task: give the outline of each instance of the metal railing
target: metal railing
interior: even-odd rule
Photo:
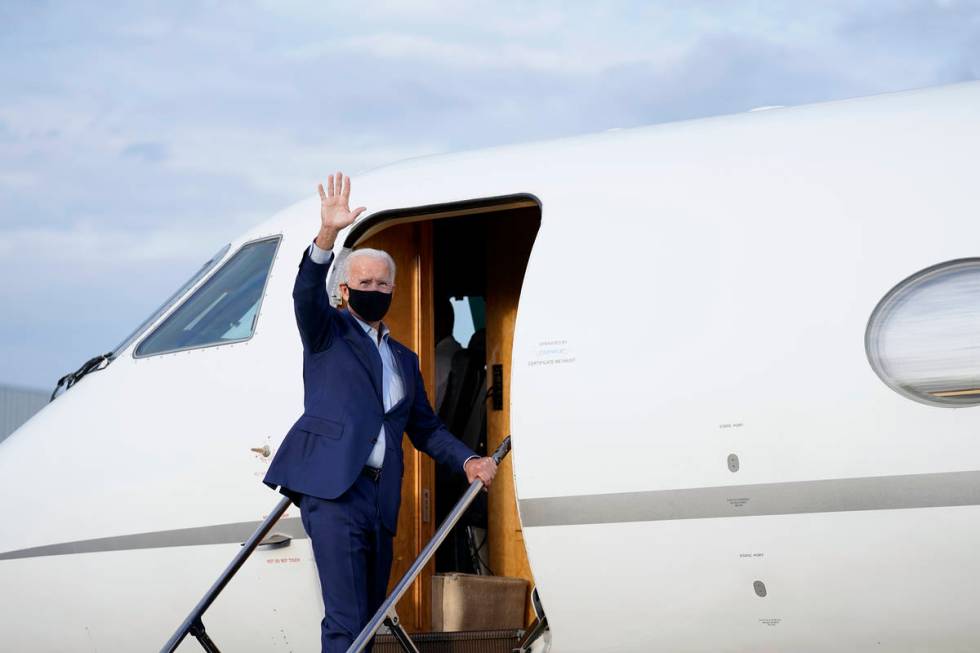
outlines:
[[[472,482],[444,521],[388,597],[349,648],[347,653],[360,653],[367,645],[383,624],[387,624],[404,650],[413,653],[418,651],[398,620],[393,608],[428,562],[484,486],[482,481],[478,479]],[[234,558],[163,647],[160,653],[173,653],[188,634],[194,635],[207,653],[221,653],[208,635],[203,624],[203,615],[239,569],[259,545],[292,503],[288,497],[284,497],[243,545]],[[491,456],[498,465],[510,451],[510,439],[508,435]]]
[[[411,566],[345,653],[360,653],[368,644],[386,620],[395,631],[401,630],[400,624],[395,620],[389,619],[389,614],[393,612],[394,607],[428,562],[484,486],[482,480],[476,479],[470,485]],[[498,465],[510,450],[510,439],[508,435],[491,456]],[[408,637],[403,630],[395,634],[401,643],[404,637]],[[414,645],[410,648],[402,644],[406,651],[412,653]]]
[[[284,497],[243,545],[240,550],[173,635],[161,649],[161,653],[172,653],[188,634],[194,635],[207,653],[221,653],[217,647],[207,634],[202,620],[203,615],[246,560],[262,542],[273,526],[291,505],[291,499]]]

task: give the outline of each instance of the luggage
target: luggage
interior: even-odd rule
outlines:
[[[526,602],[528,582],[519,578],[451,573],[434,575],[432,579],[432,630],[440,632],[515,629],[525,628]]]

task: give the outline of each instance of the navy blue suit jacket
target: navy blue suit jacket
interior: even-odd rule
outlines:
[[[389,336],[389,344],[399,368],[405,393],[402,400],[385,413],[382,397],[382,362],[377,348],[351,313],[330,306],[326,290],[326,276],[331,263],[317,264],[305,253],[302,258],[293,291],[294,307],[304,351],[304,412],[289,430],[270,465],[263,482],[290,497],[305,494],[329,500],[344,494],[361,472],[384,424],[386,448],[380,483],[383,525],[393,534],[396,529],[404,464],[401,442],[406,431],[415,448],[462,474],[465,460],[476,454],[451,434],[433,412],[426,395],[416,354]]]

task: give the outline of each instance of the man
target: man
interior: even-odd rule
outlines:
[[[378,250],[358,250],[350,254],[340,276],[340,289],[348,310],[337,310],[329,304],[325,282],[337,233],[354,222],[366,208],[349,209],[350,179],[340,173],[329,176],[326,193],[320,184],[321,211],[319,232],[301,260],[293,291],[294,307],[304,351],[304,413],[290,429],[271,464],[263,482],[290,497],[299,506],[303,525],[311,539],[326,612],[321,625],[322,652],[343,653],[385,599],[392,559],[392,540],[396,528],[403,468],[401,437],[406,431],[415,447],[441,463],[464,472],[470,482],[478,478],[488,487],[497,471],[492,458],[480,458],[451,434],[433,413],[425,393],[417,356],[392,338],[382,320],[391,302],[396,266],[389,255]]]

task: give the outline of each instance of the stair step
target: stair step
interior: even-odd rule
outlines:
[[[519,643],[525,631],[516,629],[501,630],[416,633],[411,633],[410,636],[421,653],[511,653]],[[373,653],[402,653],[402,649],[391,634],[378,634],[375,639]]]

